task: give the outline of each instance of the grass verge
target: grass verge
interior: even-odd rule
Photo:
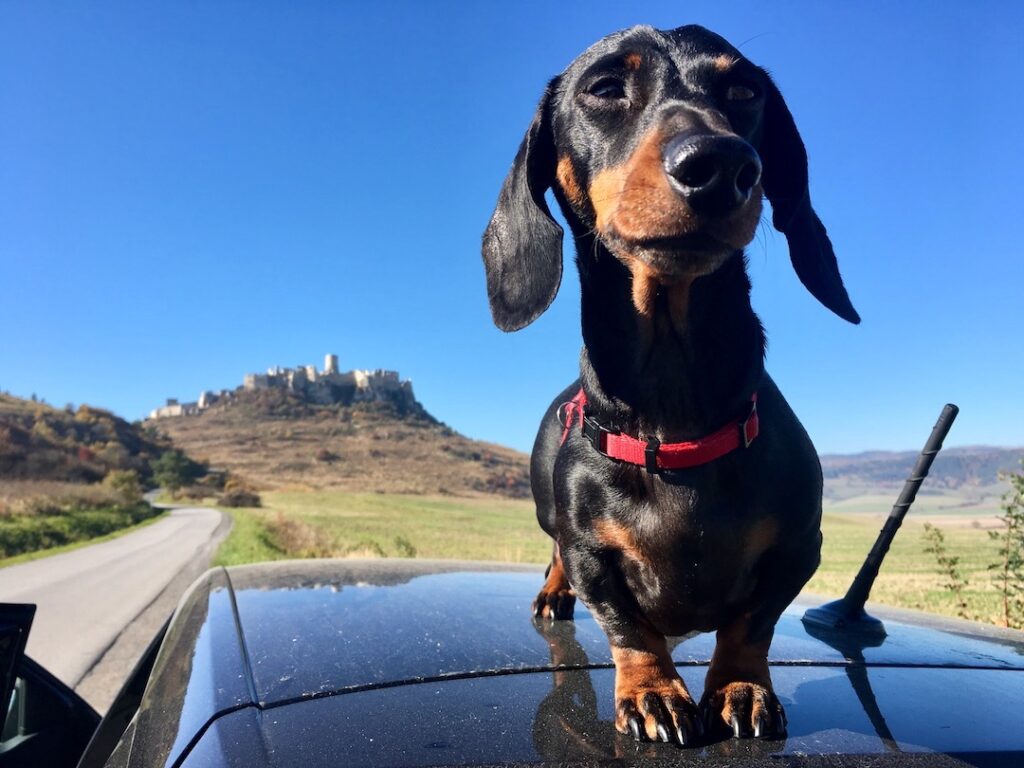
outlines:
[[[150,525],[160,520],[167,514],[167,510],[156,510],[154,515],[134,524],[103,535],[77,541],[67,544],[23,553],[5,558],[0,558],[0,568],[32,561],[74,550],[82,547],[100,543],[117,538]]]
[[[300,557],[396,556],[546,563],[550,556],[551,542],[536,524],[532,502],[491,498],[456,498],[326,491],[320,492],[264,492],[262,508],[225,510],[234,518],[234,527],[216,555],[215,563],[225,565]],[[923,525],[910,519],[896,538],[872,594],[874,602],[956,616],[956,603],[945,587],[933,556],[924,551]],[[825,514],[823,521],[824,542],[821,566],[806,588],[822,595],[839,596],[844,593],[878,534],[883,519],[861,515]],[[971,619],[996,622],[999,599],[986,567],[996,559],[997,546],[984,531],[968,527],[942,526],[950,554],[960,557],[960,567],[968,583],[965,594]]]
[[[89,508],[75,507],[47,513],[6,515],[0,518],[0,557],[9,557],[93,539],[139,523],[158,514],[158,510],[143,502]]]

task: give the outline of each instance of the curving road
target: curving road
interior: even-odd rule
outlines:
[[[114,657],[102,675],[102,685],[91,684],[88,691],[80,691],[99,711],[105,709],[155,631],[172,609],[192,578],[206,569],[217,544],[230,527],[226,517],[218,510],[205,508],[178,508],[158,522],[112,540],[0,570],[0,602],[34,602],[38,606],[26,652],[69,686],[76,688],[90,675],[94,677],[101,658]],[[140,637],[128,637],[127,647],[118,642],[133,623],[156,610]]]

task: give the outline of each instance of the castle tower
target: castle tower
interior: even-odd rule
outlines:
[[[332,374],[336,374],[339,372],[338,365],[338,358],[336,354],[325,354],[324,371],[322,372],[326,375]]]

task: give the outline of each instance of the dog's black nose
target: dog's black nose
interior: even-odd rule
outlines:
[[[723,216],[746,202],[761,176],[761,165],[758,155],[752,146],[738,137],[726,136],[691,136],[678,136],[666,144],[663,153],[665,170],[692,209],[699,214]]]

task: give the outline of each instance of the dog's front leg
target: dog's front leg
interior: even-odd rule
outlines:
[[[667,742],[675,741],[682,746],[692,745],[704,732],[696,704],[676,670],[664,636],[657,632],[641,614],[617,566],[601,553],[582,548],[564,548],[562,555],[579,596],[608,636],[616,671],[615,688],[615,726],[618,731],[632,735],[634,739]]]
[[[562,560],[559,547],[556,541],[553,548],[552,561],[545,574],[545,582],[534,601],[531,609],[534,617],[561,620],[572,620],[576,597],[574,591],[568,580]]]
[[[735,737],[780,738],[786,735],[786,719],[784,710],[773,690],[767,659],[774,627],[769,628],[766,637],[753,637],[751,631],[751,615],[746,614],[718,630],[716,645],[706,679],[705,690],[700,705],[709,731],[722,731],[729,728]]]
[[[611,649],[616,671],[615,692],[616,710],[616,727],[620,732],[629,733],[636,739],[668,742],[674,739],[682,746],[690,745],[702,734],[703,729],[696,705],[674,666],[665,638],[649,629],[635,638],[611,640]]]

